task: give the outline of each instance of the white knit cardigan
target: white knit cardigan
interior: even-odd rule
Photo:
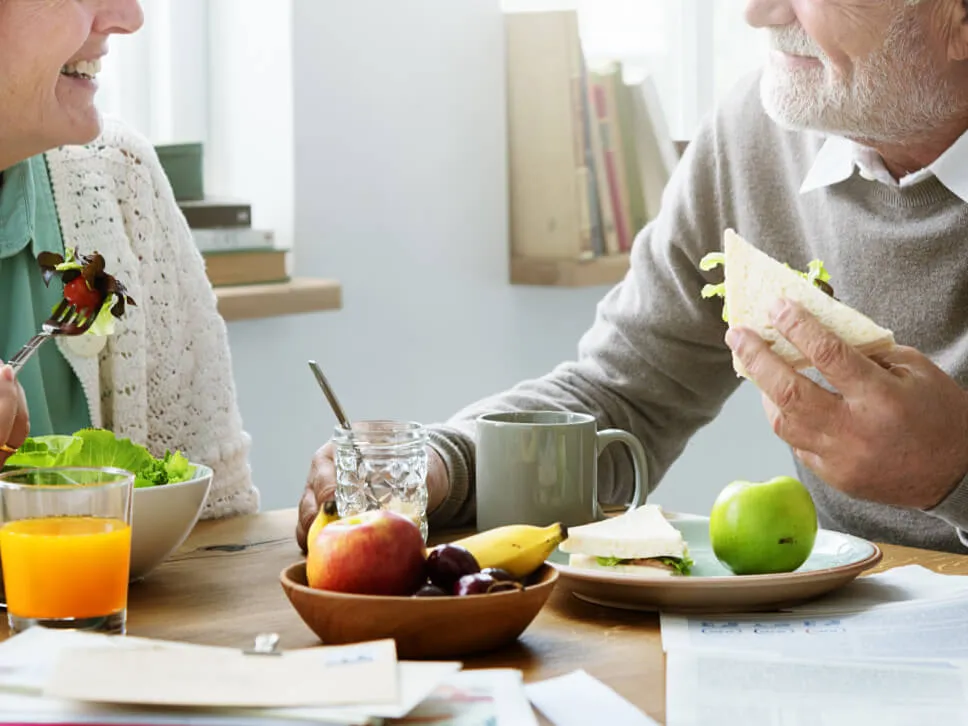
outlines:
[[[177,448],[192,460],[214,468],[211,490],[201,517],[208,519],[253,512],[259,509],[259,491],[253,486],[248,460],[251,439],[243,429],[237,404],[226,327],[217,310],[216,299],[205,272],[204,264],[152,145],[116,120],[105,118],[103,134],[89,145],[57,148],[46,155],[65,246],[87,253],[98,251],[105,257],[106,269],[125,283],[137,306],[128,306],[112,337],[89,336],[56,339],[79,378],[87,397],[92,423],[147,446],[156,456]]]

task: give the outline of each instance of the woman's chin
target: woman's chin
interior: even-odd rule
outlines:
[[[94,93],[91,89],[96,88],[93,81],[86,81],[62,76],[56,90],[56,101],[60,111],[58,115],[62,120],[57,131],[57,144],[62,145],[83,144],[91,142],[102,132],[102,121],[101,114],[94,101]]]
[[[61,134],[60,132],[56,145],[82,145],[92,142],[101,134],[103,126],[100,112],[96,108],[92,107],[81,112],[77,111],[70,114]]]

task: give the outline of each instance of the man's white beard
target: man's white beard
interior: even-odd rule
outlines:
[[[855,64],[853,77],[846,79],[839,76],[830,61],[798,24],[772,30],[771,47],[791,54],[818,57],[822,64],[801,68],[785,68],[777,61],[768,61],[761,80],[761,100],[767,114],[778,124],[788,128],[813,130],[875,142],[898,142],[919,137],[960,112],[962,108],[926,55],[922,35],[911,19],[902,16],[890,29],[884,45],[865,59]]]

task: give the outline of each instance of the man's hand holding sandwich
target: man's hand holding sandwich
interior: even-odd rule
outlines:
[[[790,445],[801,460],[830,485],[852,497],[894,506],[927,509],[937,506],[968,474],[968,396],[956,382],[916,349],[895,345],[880,353],[865,354],[830,331],[798,303],[781,299],[768,312],[774,328],[836,389],[830,391],[801,374],[754,331],[740,326],[729,329],[725,340],[749,377],[762,392],[764,407],[776,434]]]

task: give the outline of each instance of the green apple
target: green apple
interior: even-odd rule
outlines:
[[[813,550],[818,526],[816,509],[810,493],[800,481],[788,476],[779,476],[764,482],[735,481],[726,486],[718,496],[711,510],[709,525],[710,542],[717,559],[734,573],[740,575],[792,572],[805,562]]]

